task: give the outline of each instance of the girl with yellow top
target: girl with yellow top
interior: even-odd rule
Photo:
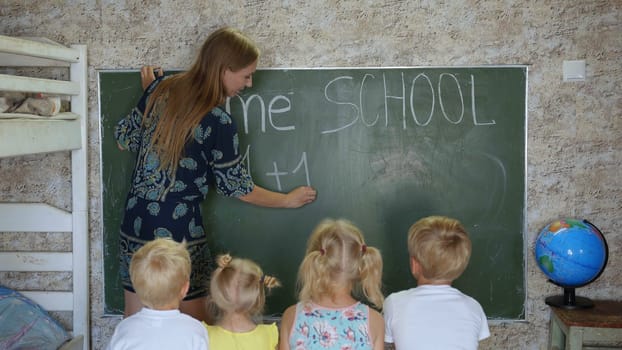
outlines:
[[[254,262],[248,259],[232,258],[228,253],[217,258],[218,267],[212,275],[208,300],[208,306],[211,312],[216,315],[215,325],[204,324],[208,332],[210,349],[263,350],[276,350],[278,343],[278,329],[275,323],[269,324],[257,324],[254,320],[260,316],[265,304],[265,290],[280,286],[280,282],[276,278],[264,275],[260,267]]]

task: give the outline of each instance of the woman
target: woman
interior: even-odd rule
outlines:
[[[235,122],[222,106],[227,98],[252,85],[252,75],[256,69],[259,51],[253,42],[238,31],[230,28],[222,28],[212,33],[205,41],[196,60],[188,71],[165,78],[160,70],[154,75],[154,67],[142,67],[141,77],[145,93],[130,114],[118,123],[115,134],[120,149],[128,149],[138,153],[120,232],[121,277],[125,292],[125,317],[138,311],[141,306],[129,279],[128,267],[133,252],[149,241],[159,237],[170,237],[178,241],[186,240],[192,260],[191,286],[186,298],[181,304],[180,310],[200,320],[207,320],[205,308],[206,288],[213,263],[202,223],[200,204],[206,195],[210,184],[215,184],[217,192],[256,205],[267,207],[298,208],[315,200],[316,192],[313,188],[301,186],[286,194],[270,191],[254,184],[242,160]]]

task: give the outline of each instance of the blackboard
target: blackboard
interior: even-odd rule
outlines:
[[[453,285],[480,301],[490,319],[523,319],[525,298],[524,253],[526,103],[527,71],[526,66],[485,66],[480,67],[287,69],[261,69],[253,77],[253,86],[227,102],[227,107],[237,121],[241,148],[256,183],[273,190],[288,191],[300,185],[309,184],[318,190],[318,199],[310,205],[294,210],[261,208],[211,193],[204,205],[205,223],[215,249],[256,260],[266,272],[280,278],[285,285],[268,297],[266,314],[276,316],[295,301],[296,272],[303,255],[308,235],[320,220],[327,217],[349,219],[362,229],[369,244],[380,248],[384,261],[384,290],[386,294],[415,286],[409,272],[406,237],[409,226],[423,216],[446,215],[460,219],[469,232],[474,246],[469,268]],[[120,313],[123,307],[122,290],[118,281],[117,240],[123,205],[133,165],[133,154],[116,149],[113,133],[115,123],[130,111],[142,93],[138,71],[99,71],[101,127],[104,247],[105,257],[105,304],[107,313]]]

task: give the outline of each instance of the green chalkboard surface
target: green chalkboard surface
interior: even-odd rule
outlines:
[[[469,267],[455,283],[456,287],[477,299],[490,319],[523,319],[525,294],[524,251],[526,102],[527,70],[526,66],[485,66],[478,67],[303,69],[262,69],[254,74],[253,87],[226,102],[237,123],[241,141],[240,146],[255,182],[269,189],[283,192],[305,184],[317,188],[318,198],[313,204],[294,210],[261,208],[211,193],[203,206],[206,228],[217,252],[226,251],[256,260],[266,272],[281,279],[284,286],[269,296],[266,314],[276,316],[295,301],[296,272],[303,255],[308,235],[322,218],[348,218],[362,229],[369,244],[380,248],[384,261],[384,289],[386,293],[413,287],[415,283],[409,272],[406,244],[407,229],[419,218],[430,215],[446,215],[460,219],[469,232],[473,243],[473,252]],[[107,313],[120,313],[123,306],[122,290],[118,281],[117,240],[125,197],[133,166],[133,154],[116,149],[113,131],[116,122],[130,111],[142,93],[138,71],[99,71],[102,144],[102,175],[105,266],[105,301]]]

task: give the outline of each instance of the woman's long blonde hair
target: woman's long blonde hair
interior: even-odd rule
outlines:
[[[157,125],[150,145],[159,157],[161,169],[166,170],[173,175],[176,170],[178,162],[183,156],[184,147],[191,138],[195,128],[206,114],[216,106],[223,103],[227,96],[222,77],[227,69],[236,72],[248,66],[257,60],[259,56],[259,50],[253,42],[242,33],[234,29],[226,27],[217,30],[211,34],[204,43],[197,58],[188,71],[174,75],[162,81],[156,88],[148,100],[143,123],[148,124],[153,121],[149,115],[150,110],[157,111],[162,104],[163,108],[160,116],[155,118]],[[157,100],[157,108],[153,109]]]
[[[337,220],[325,219],[315,228],[308,241],[306,255],[299,269],[298,278],[299,300],[305,302],[318,299],[323,295],[331,295],[333,287],[348,284],[352,286],[353,296],[357,298],[363,297],[377,308],[382,308],[384,298],[381,291],[382,267],[382,258],[379,250],[366,245],[361,231],[351,222],[341,219]]]

